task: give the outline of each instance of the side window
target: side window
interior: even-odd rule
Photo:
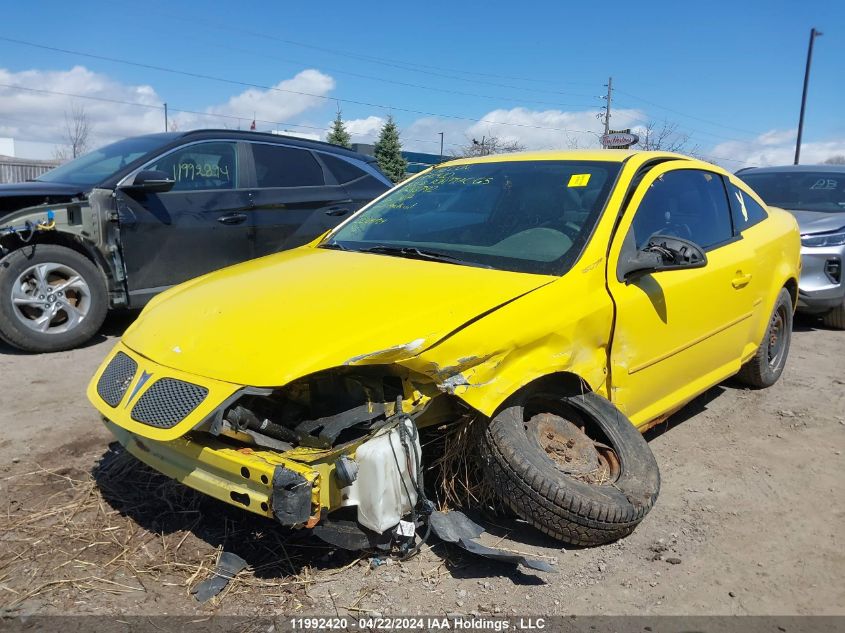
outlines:
[[[636,211],[631,229],[638,249],[643,248],[654,234],[668,235],[690,240],[706,249],[730,240],[733,235],[730,210],[723,181],[719,175],[699,170],[683,169],[664,173],[654,181]]]
[[[310,151],[301,149],[268,144],[251,143],[254,160],[258,188],[300,187],[307,186],[323,186],[325,182],[322,169]]]
[[[730,197],[731,209],[735,230],[737,234],[746,229],[760,222],[768,217],[767,211],[749,195],[733,184],[728,182],[728,188],[731,193]]]
[[[321,153],[320,157],[329,168],[336,178],[339,184],[344,184],[368,175],[366,172],[349,162],[339,157],[326,153]]]
[[[177,150],[161,158],[146,168],[162,171],[171,175],[176,182],[171,191],[213,190],[234,189],[237,185],[237,157],[236,144],[232,142],[210,142],[193,144]]]

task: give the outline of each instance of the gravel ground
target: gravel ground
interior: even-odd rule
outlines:
[[[2,383],[0,454],[0,608],[11,614],[229,614],[270,616],[288,614],[600,614],[845,614],[845,478],[843,472],[845,441],[845,333],[816,328],[815,322],[798,320],[787,370],[776,387],[761,391],[744,390],[731,382],[715,387],[647,435],[662,472],[662,491],[656,506],[631,537],[594,550],[565,548],[527,526],[503,519],[490,527],[485,541],[552,562],[558,573],[522,573],[437,545],[406,563],[390,562],[374,568],[368,558],[333,550],[302,533],[290,534],[265,521],[203,498],[144,468],[117,449],[84,396],[87,381],[130,317],[111,317],[100,339],[82,350],[39,356],[19,355],[0,343],[0,376]],[[250,565],[218,598],[200,605],[188,591],[206,577],[222,547],[242,555]]]

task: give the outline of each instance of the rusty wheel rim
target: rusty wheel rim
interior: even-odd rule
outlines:
[[[786,310],[783,306],[779,306],[773,315],[770,324],[768,334],[768,343],[767,356],[769,365],[774,368],[778,367],[782,360],[785,353],[788,334],[786,330],[787,319]]]
[[[554,413],[540,413],[533,416],[525,425],[526,432],[533,436],[546,456],[558,470],[573,478],[594,485],[610,485],[618,479],[620,472],[620,462],[616,451],[611,447],[589,436],[589,429],[579,422],[572,421]]]

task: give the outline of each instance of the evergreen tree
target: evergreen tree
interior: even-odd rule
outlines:
[[[400,182],[405,176],[407,162],[401,154],[401,145],[398,127],[390,115],[381,130],[378,139],[375,144],[374,153],[381,171],[394,182]]]
[[[338,110],[335,119],[327,136],[327,142],[347,148],[351,148],[351,137],[349,133],[346,129],[342,120],[341,111]]]

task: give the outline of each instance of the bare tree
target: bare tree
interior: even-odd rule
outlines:
[[[508,141],[495,136],[484,136],[480,139],[472,138],[470,143],[459,148],[455,155],[461,157],[474,157],[505,153],[524,151],[526,147],[517,140]]]
[[[835,155],[830,157],[823,161],[823,164],[840,165],[845,165],[845,155]]]
[[[661,123],[650,121],[638,130],[639,141],[634,149],[676,152],[694,155],[699,151],[698,145],[690,145],[690,135],[678,130],[678,124],[665,120]]]
[[[83,106],[72,104],[70,112],[66,110],[64,114],[65,118],[65,137],[66,143],[64,147],[57,148],[54,153],[57,160],[67,160],[77,158],[86,152],[89,146],[90,126],[87,114]]]

